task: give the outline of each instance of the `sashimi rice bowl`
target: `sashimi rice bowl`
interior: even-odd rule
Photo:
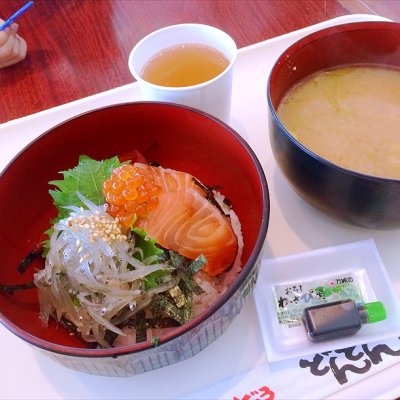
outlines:
[[[49,130],[25,148],[5,169],[0,177],[0,246],[3,257],[3,267],[0,271],[0,322],[12,332],[66,367],[89,373],[112,376],[129,376],[165,366],[192,356],[222,335],[242,308],[256,281],[260,257],[267,231],[269,215],[268,188],[262,168],[250,147],[232,128],[211,116],[187,107],[155,102],[137,102],[106,107],[77,116]]]

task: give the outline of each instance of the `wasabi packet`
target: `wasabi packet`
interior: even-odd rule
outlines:
[[[354,346],[395,337],[400,335],[400,302],[393,288],[373,239],[324,248],[288,256],[263,260],[254,292],[254,297],[267,357],[269,362],[281,361]],[[319,343],[310,341],[302,321],[303,310],[307,307],[349,299],[358,304],[382,301],[387,311],[387,318],[379,323],[364,325],[355,335],[331,339]]]
[[[363,275],[362,271],[352,271],[342,274],[333,274],[326,277],[308,281],[299,281],[274,286],[273,291],[275,299],[276,311],[279,323],[289,328],[302,326],[301,320],[304,308],[317,305],[329,303],[334,301],[351,299],[356,303],[365,303],[367,298],[365,285],[363,283]]]

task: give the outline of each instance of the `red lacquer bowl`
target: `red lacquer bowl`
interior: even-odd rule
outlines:
[[[241,222],[245,245],[243,257],[244,267],[240,275],[227,291],[206,311],[172,333],[162,336],[158,348],[148,343],[108,349],[89,349],[76,338],[52,322],[48,329],[41,326],[36,289],[0,295],[0,322],[13,333],[67,367],[89,373],[113,376],[129,376],[167,365],[187,358],[197,353],[222,334],[241,309],[255,282],[259,265],[259,259],[266,235],[269,218],[269,200],[267,184],[262,168],[253,152],[243,139],[227,125],[208,115],[186,107],[163,103],[144,102],[116,105],[92,111],[71,119],[49,130],[28,146],[10,163],[0,176],[0,253],[3,257],[0,272],[0,284],[19,284],[32,280],[34,269],[43,267],[42,260],[36,260],[23,275],[17,271],[18,264],[42,239],[55,210],[48,192],[48,181],[61,178],[58,172],[74,167],[77,163],[79,155],[84,154],[96,159],[104,159],[116,155],[128,157],[133,150],[138,150],[150,161],[156,161],[167,167],[191,173],[208,186],[220,185],[224,194],[230,199]]]
[[[330,215],[348,222],[368,228],[391,228],[400,226],[400,180],[375,177],[342,168],[314,153],[297,141],[284,126],[277,115],[279,104],[290,89],[306,77],[318,71],[345,65],[364,64],[377,64],[400,69],[400,24],[392,22],[357,22],[330,27],[313,33],[299,40],[283,52],[274,65],[269,78],[267,91],[269,111],[269,130],[271,147],[278,165],[296,192],[309,203]]]

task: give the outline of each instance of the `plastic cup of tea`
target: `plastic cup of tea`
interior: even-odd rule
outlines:
[[[146,36],[135,45],[130,54],[128,63],[131,74],[138,82],[144,100],[161,101],[186,105],[206,112],[224,121],[229,122],[231,110],[231,101],[233,68],[237,55],[237,47],[233,39],[226,33],[214,27],[201,24],[179,24],[160,29]],[[169,87],[169,84],[152,82],[143,76],[146,69],[152,61],[159,57],[169,49],[187,46],[204,47],[216,52],[225,59],[226,63],[223,69],[217,75],[195,84],[179,83]],[[169,73],[167,66],[163,72]]]

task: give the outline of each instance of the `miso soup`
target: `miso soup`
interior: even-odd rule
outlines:
[[[278,108],[278,115],[286,129],[303,145],[318,155],[342,167],[366,174],[380,177],[400,179],[400,70],[376,66],[349,66],[320,72],[307,78],[289,91]]]

